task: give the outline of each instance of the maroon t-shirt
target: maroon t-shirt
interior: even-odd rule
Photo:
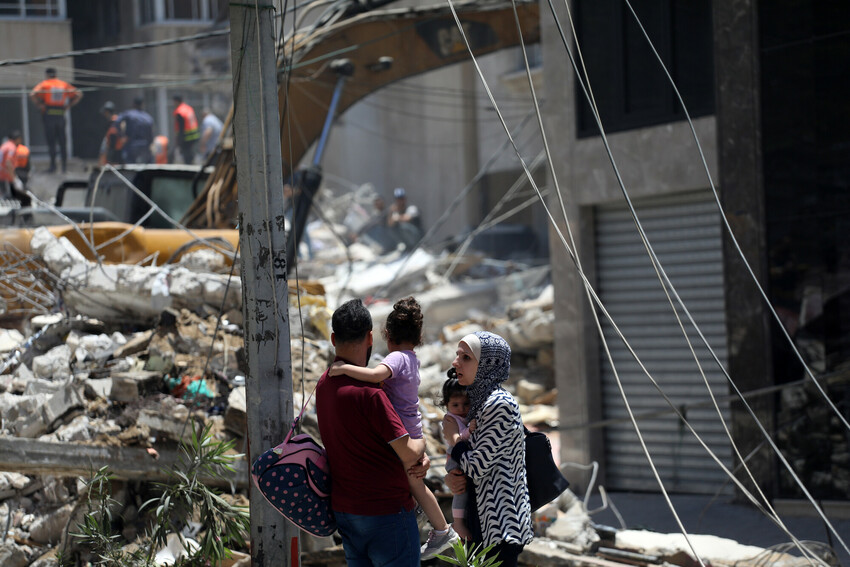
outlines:
[[[415,504],[411,494],[406,472],[401,461],[389,443],[407,434],[405,427],[381,387],[344,376],[329,377],[326,372],[319,381],[316,390],[316,405],[320,435],[328,456],[331,476],[331,506],[334,511],[369,516],[392,514],[404,509],[410,512]]]

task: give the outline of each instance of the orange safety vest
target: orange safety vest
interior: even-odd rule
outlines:
[[[64,112],[69,100],[78,96],[79,92],[77,88],[62,80],[57,78],[50,78],[41,82],[33,89],[32,93],[36,95],[47,108],[47,112],[51,114],[57,114],[60,109]]]
[[[198,122],[193,108],[184,102],[181,102],[176,108],[173,113],[175,117],[175,132],[180,133],[180,126],[176,118],[178,116],[182,117],[184,126],[183,135],[183,142],[189,142],[197,140],[201,137],[198,126]]]
[[[30,152],[29,148],[22,144],[19,144],[16,149],[15,158],[15,169],[24,169],[28,168],[29,164],[29,160]]]
[[[14,165],[16,148],[14,141],[8,140],[1,145],[0,146],[0,181],[5,181],[10,182],[14,180],[14,174],[9,172],[9,165]]]
[[[160,164],[168,164],[168,138],[163,135],[159,135],[154,138],[151,150],[154,156],[155,163]]]
[[[104,151],[99,157],[99,164],[104,165],[108,163],[114,164],[121,163],[122,159],[121,151],[126,141],[126,137],[122,136],[119,127],[117,120],[117,115],[113,115],[103,141],[102,147]]]

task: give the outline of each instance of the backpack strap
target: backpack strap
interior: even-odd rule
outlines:
[[[318,385],[318,380],[317,383],[306,400],[305,400],[299,413],[294,419],[292,423],[291,427],[285,438],[283,442],[286,443],[290,440],[294,431],[301,419],[305,411],[307,406],[312,398]],[[330,367],[329,365],[326,374]]]

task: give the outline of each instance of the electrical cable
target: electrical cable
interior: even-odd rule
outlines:
[[[131,182],[118,170],[109,163],[103,166],[94,186],[91,201],[94,204],[101,177],[106,171],[110,171],[120,180],[133,192],[149,205],[152,210],[158,213],[170,224],[174,227],[183,231],[195,238],[197,242],[204,243],[214,250],[233,260],[234,256],[232,251],[216,246],[213,242],[198,235],[192,230],[174,219],[170,216],[156,203],[152,199],[139,189]],[[93,218],[89,226],[93,232]],[[124,236],[133,230],[132,229],[125,231]]]
[[[61,53],[22,59],[14,59],[0,60],[0,67],[19,65],[23,65],[40,62],[85,55],[111,53],[125,51],[150,48],[192,41],[226,35],[230,33],[230,28],[227,29],[217,30],[162,40],[119,45],[115,46],[70,51]]]
[[[695,329],[702,339],[705,345],[714,357],[719,367],[723,370],[724,374],[737,393],[741,394],[737,387],[732,381],[730,377],[720,361],[696,324],[687,308],[684,304],[667,276],[666,272],[661,267],[655,254],[648,242],[628,196],[616,169],[616,165],[612,163],[624,194],[628,203],[642,238],[653,261],[653,264],[657,266],[656,271],[663,275],[666,284],[677,300],[682,307],[684,312]],[[830,528],[836,536],[838,540],[849,553],[850,550],[836,531],[834,527],[828,519],[797,475],[784,456],[776,445],[747,402],[742,397],[742,402],[750,413],[754,421],[770,444],[774,452],[812,504],[815,509],[824,521]],[[709,176],[709,180],[713,190],[724,224],[735,242],[736,247],[757,286],[771,311],[773,312],[775,317],[779,320],[778,316],[773,309],[764,291],[758,283],[756,277],[737,243],[737,241],[731,233],[731,228],[722,211],[722,207],[710,176],[699,141],[697,139],[697,145],[699,149],[706,171]],[[652,45],[652,43],[639,20],[627,0],[626,2],[644,33],[645,37],[655,53],[675,90],[679,99],[680,103],[684,108],[684,103],[669,73]],[[689,115],[685,109],[687,118],[692,130],[695,139],[697,138],[696,133]],[[838,413],[844,424],[847,425],[846,421],[832,404],[828,397],[826,397],[834,411]],[[815,379],[808,367],[804,364],[810,378]],[[825,392],[821,391],[819,385],[815,386],[825,395]],[[800,356],[798,352],[795,347],[795,352]],[[783,326],[783,331],[788,335]],[[787,340],[791,340],[789,335]],[[604,139],[604,130],[603,132],[603,141]],[[800,361],[803,362],[801,356]],[[606,149],[608,147],[606,142]]]
[[[665,295],[690,350],[701,376],[712,399],[714,402],[714,395],[712,391],[691,341],[686,332],[668,291],[668,285],[672,288],[672,283],[668,279],[645,234],[629,198],[613,157],[610,152],[605,133],[598,110],[582,55],[579,42],[574,32],[575,28],[569,7],[567,6],[567,12],[573,32],[573,38],[576,42],[577,50],[583,73],[579,73],[577,67],[575,70],[587,98],[590,103],[604,143],[609,154],[609,158],[622,191],[630,207],[632,215],[639,232],[642,241],[647,251],[657,276],[662,285]],[[741,456],[733,437],[728,428],[719,406],[713,402],[720,422],[733,449],[740,460]],[[779,517],[771,507],[769,502],[761,490],[748,468],[746,468],[747,472],[763,500],[771,511],[775,522],[781,523]],[[565,47],[570,55],[570,59],[575,67],[575,63],[563,33],[562,28],[550,0],[550,7],[557,24]],[[621,388],[618,374],[615,370],[615,375]],[[687,308],[680,302],[683,308],[687,313]],[[655,387],[660,389],[650,377]],[[671,290],[678,296],[675,288]],[[691,320],[695,328],[696,322]],[[702,333],[697,327],[697,333]],[[613,369],[613,360],[610,361]],[[710,347],[705,340],[706,346]],[[624,396],[624,402],[627,403]]]
[[[675,516],[675,510],[672,509],[672,503],[670,502],[662,483],[660,482],[660,478],[652,463],[651,455],[649,453],[642,439],[639,428],[634,420],[633,415],[631,415],[631,409],[628,403],[628,399],[626,398],[625,393],[622,389],[622,385],[616,372],[616,368],[613,364],[613,360],[611,360],[610,350],[607,349],[607,343],[605,343],[604,335],[602,335],[602,330],[597,318],[597,326],[599,331],[602,336],[603,342],[605,344],[609,359],[615,371],[615,376],[617,376],[618,382],[621,392],[621,396],[623,397],[624,403],[631,416],[633,424],[637,433],[645,454],[655,475],[664,494],[668,502],[668,503]],[[467,44],[467,48],[472,56],[473,63],[475,63],[476,68],[482,80],[494,106],[497,112],[499,112],[497,105],[495,104],[495,100],[492,99],[492,94],[489,89],[474,56],[469,49],[468,39],[466,38],[462,28],[460,27],[460,23],[456,13],[454,10],[453,6],[450,1],[450,7],[452,8],[453,14],[460,30],[460,32]],[[554,227],[558,235],[565,247],[570,253],[570,255],[574,262],[578,261],[577,260],[575,252],[572,249],[567,243],[551,216],[551,213],[546,206],[544,201],[543,203],[544,207],[549,215]],[[599,304],[600,308],[605,314],[608,319],[611,320],[610,316],[604,308],[604,307],[596,296],[592,289],[583,272],[579,269],[579,274],[584,282],[585,286],[589,293],[593,293],[594,300]],[[526,173],[535,189],[539,191],[531,178],[530,173],[525,165],[523,161],[520,156],[520,160]],[[716,455],[715,455],[706,447],[705,447],[710,453],[712,457],[716,459]],[[506,125],[503,122],[503,128],[504,126],[506,131],[509,137],[510,133],[507,129]],[[617,329],[618,332],[625,342],[625,337],[623,337],[621,332]],[[725,468],[722,464],[718,459],[718,464]],[[683,530],[683,534],[687,539],[687,535]],[[651,376],[647,372],[647,374],[651,380]],[[636,356],[633,351],[632,350],[633,356]],[[567,224],[568,228],[569,228],[569,223]],[[646,373],[645,367],[644,372]],[[628,343],[626,342],[626,343],[628,347]],[[696,436],[695,432],[691,431],[695,434]]]
[[[686,114],[707,175],[711,189],[722,218],[725,227],[738,253],[768,308],[779,325],[787,342],[791,347],[803,368],[833,412],[844,425],[846,429],[850,432],[850,424],[839,409],[833,403],[825,391],[821,389],[814,377],[813,373],[807,364],[782,323],[781,319],[773,307],[764,289],[755,274],[737,240],[723,210],[718,193],[714,184],[697,136],[689,115],[685,109]],[[641,22],[638,18],[629,0],[625,0],[626,3],[662,67],[672,85],[681,105],[685,107],[682,97],[661,57],[657,52]]]
[[[520,174],[514,183],[500,200],[488,213],[475,229],[468,234],[458,249],[452,262],[442,276],[443,281],[447,281],[454,272],[461,259],[465,254],[475,237],[481,232],[498,222],[490,223],[493,215],[501,208],[502,204],[512,197],[515,192],[525,184],[526,178],[523,174]],[[533,161],[530,167],[532,171],[537,169],[543,158],[545,152],[540,152]],[[533,197],[534,202],[538,202],[538,196]],[[525,204],[520,208],[525,208]]]
[[[774,521],[789,534],[792,538],[794,537],[784,526],[779,518],[771,508],[772,515],[768,515],[766,511],[765,514],[767,515]],[[562,39],[564,39],[564,43],[567,49],[568,53],[570,53],[570,57],[573,61],[571,52],[569,51],[569,47],[564,38],[563,37],[563,32],[561,27],[560,29],[560,25],[558,21],[559,29],[560,33],[561,32]],[[599,123],[598,112],[596,114],[598,125],[603,134],[603,141],[606,141],[606,138],[604,136],[604,131],[601,127],[601,123]],[[720,412],[719,407],[715,406],[720,417],[721,421],[724,425],[725,428],[725,422],[721,413]],[[730,433],[728,433],[728,427],[727,429],[727,436],[729,436],[730,440],[730,441],[736,449],[737,451],[737,447],[735,445]],[[625,193],[625,189],[622,185],[622,182],[618,175],[618,180],[620,180],[621,187]],[[653,261],[656,266],[656,272],[658,272],[658,268],[656,263],[657,259],[657,258]],[[721,365],[718,359],[717,361],[718,365],[725,371],[726,370],[722,368],[722,363]],[[710,345],[707,344],[707,341],[705,341],[704,336],[703,339],[706,343],[706,345],[710,350]],[[609,151],[609,157],[612,161],[613,164],[613,157],[610,156],[610,149]],[[760,493],[761,493],[760,486],[759,488],[756,482],[756,486]],[[554,7],[553,9],[553,14],[555,14],[556,22],[557,20],[557,14],[554,13]],[[696,324],[691,318],[691,321],[694,325],[696,328]],[[691,344],[689,340],[686,335],[686,340],[688,340],[688,344],[690,345]],[[697,332],[701,334],[701,332],[697,327]],[[709,392],[713,397],[713,395],[709,387]],[[595,109],[595,103],[593,103],[591,98],[591,101]],[[648,244],[644,238],[645,243],[645,247]],[[687,308],[683,307],[684,308],[686,313],[687,313]],[[614,163],[615,171],[616,173],[616,166]],[[805,555],[807,553],[801,549]],[[550,1],[550,8],[552,8],[551,3]],[[767,503],[767,506],[770,507],[769,503]],[[647,248],[651,251],[651,247]],[[699,363],[697,359],[697,363],[699,367]],[[633,217],[636,213],[633,212]],[[675,289],[673,289],[674,294],[675,293]],[[666,286],[665,288],[665,294],[666,292]],[[668,302],[669,300],[669,294],[668,296]],[[611,362],[613,366],[613,361],[611,361]],[[705,380],[704,373],[703,375],[703,376]],[[607,147],[607,142],[606,144],[606,149]],[[694,354],[694,355],[696,359],[696,355]],[[700,367],[700,372],[701,370],[701,365]],[[636,221],[637,223],[637,220],[635,216]],[[693,353],[693,350],[691,346],[692,351]],[[684,334],[684,330],[683,328],[683,332]],[[731,382],[731,378],[729,378],[730,380]],[[753,481],[755,482],[754,478]],[[668,282],[669,284],[669,279]],[[674,311],[675,313],[675,308]],[[678,320],[678,315],[677,318]],[[681,327],[681,322],[680,325]],[[728,373],[727,376],[728,378]],[[766,502],[766,497],[765,500]]]
[[[608,354],[609,360],[611,364],[614,371],[615,377],[618,383],[624,403],[632,418],[634,418],[631,414],[631,409],[626,398],[625,393],[622,389],[622,385],[619,379],[618,373],[616,371],[616,366],[614,366],[613,361],[610,356],[610,351],[607,347],[607,342],[605,342],[604,334],[603,336],[601,326],[600,327],[597,318],[597,326],[599,327],[599,331],[604,345]],[[660,482],[660,478],[657,476],[657,472],[651,462],[651,457],[642,442],[642,446],[644,447],[644,453],[646,454],[647,458],[650,461],[650,465],[656,475],[657,480]],[[579,274],[582,278],[585,283],[586,289],[593,291],[589,286],[589,282],[587,281],[586,277],[580,269]],[[594,294],[594,299],[600,306],[600,307],[612,323],[613,325],[613,320],[611,320],[610,316],[601,304]],[[567,246],[567,250],[570,252],[571,258],[575,261],[577,260],[575,252]],[[613,158],[610,154],[610,149],[606,144],[606,149],[609,153],[609,157],[612,161],[612,165],[613,165],[615,169],[615,173],[618,173],[616,169],[616,165],[617,164],[613,163]],[[640,440],[642,440],[639,429],[637,426],[636,422],[632,419],[634,428],[638,434]],[[565,40],[564,41],[565,45],[570,56],[571,62],[572,60],[575,67],[575,62],[573,58],[572,59],[572,54]],[[559,236],[566,247],[566,241],[564,241],[563,237],[555,224],[556,232],[558,232]],[[625,336],[624,338],[618,328],[614,325],[615,328],[628,347],[628,343],[625,340]],[[644,371],[652,381],[652,377],[648,373],[645,368],[641,366]],[[625,191],[624,187],[622,187],[622,181],[618,175],[618,180],[621,184],[621,188]],[[662,492],[664,492],[666,497],[666,492],[663,487],[663,484],[659,484],[662,488]],[[559,25],[559,29],[563,40],[563,31]],[[546,208],[544,202],[544,206],[547,210],[547,214],[550,214],[550,219],[552,214],[548,212],[548,208]],[[550,3],[550,8],[552,8],[554,15],[554,8]],[[604,129],[601,128],[601,124],[599,124],[601,130],[604,134]],[[717,457],[712,454],[711,452],[712,457],[715,458]],[[599,120],[597,112],[597,123]],[[607,139],[603,137],[604,143]],[[568,221],[567,226],[569,230],[569,223]],[[632,351],[633,356],[637,355]],[[722,463],[718,462],[723,468]],[[558,15],[555,14],[556,20]],[[554,226],[554,219],[552,219],[553,223]],[[477,63],[476,64],[476,68],[478,68]],[[479,68],[479,74],[481,74]],[[658,388],[657,384],[655,388]],[[683,535],[687,535],[684,532]],[[635,358],[637,359],[639,363],[639,359]],[[688,424],[689,428],[691,426]],[[706,447],[707,451],[709,449]],[[669,498],[667,502],[669,503]],[[670,504],[672,507],[672,502]],[[482,79],[483,81],[483,74]],[[594,316],[595,318],[595,311]],[[536,184],[535,187],[536,190]],[[474,57],[473,60],[474,62]],[[533,180],[532,183],[533,185]],[[718,362],[719,364],[719,359]],[[696,436],[695,432],[694,433]]]
[[[635,429],[644,452],[662,491],[668,504],[668,506],[675,517],[682,531],[683,535],[688,541],[691,548],[700,563],[702,562],[690,543],[688,536],[672,504],[655,467],[653,463],[652,458],[647,449],[639,428],[631,412],[627,397],[622,389],[622,383],[617,379],[626,408],[632,418],[632,422]],[[485,88],[486,89],[497,112],[499,112],[498,106],[493,98],[492,94],[474,55],[471,51],[468,40],[461,25],[453,6],[450,0],[449,0],[449,4],[454,16],[462,37],[467,45],[467,48],[470,53],[473,62]],[[576,254],[567,243],[563,235],[552,217],[550,212],[544,201],[543,202],[544,207],[552,222],[559,237],[573,260],[576,261]],[[610,316],[599,301],[592,289],[583,272],[584,271],[579,270],[579,274],[584,282],[585,286],[589,293],[593,293],[594,298],[610,321]],[[527,167],[519,154],[514,143],[514,148],[520,158],[523,167],[530,181],[537,191],[539,192],[539,190],[531,177]],[[706,449],[718,463],[721,467],[725,467],[703,442],[703,445]],[[613,359],[612,361],[610,351],[607,347],[607,342],[604,341],[604,334],[603,337],[603,342],[613,367]],[[510,138],[510,132],[503,120],[503,127],[504,127],[508,137]],[[597,317],[597,323],[598,331],[602,334],[601,324],[599,322]],[[697,436],[695,431],[691,429],[695,436]],[[625,337],[620,333],[624,341],[625,341]],[[616,368],[614,365],[615,372],[616,374]]]

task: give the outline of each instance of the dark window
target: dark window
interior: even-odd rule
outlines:
[[[65,4],[59,0],[0,0],[0,16],[35,18],[55,18],[61,16],[63,11],[62,6]]]
[[[667,75],[659,62],[660,57],[677,87],[692,117],[710,114],[714,111],[711,0],[629,0],[640,22],[640,26],[624,0],[575,0],[575,17],[578,39],[603,127],[608,133],[685,119],[685,114]],[[584,90],[577,80],[576,87],[579,138],[598,134],[599,130]],[[644,30],[652,42],[651,47],[644,34]]]
[[[138,6],[139,10],[139,23],[142,25],[154,22],[156,21],[156,14],[154,0],[139,0]]]

